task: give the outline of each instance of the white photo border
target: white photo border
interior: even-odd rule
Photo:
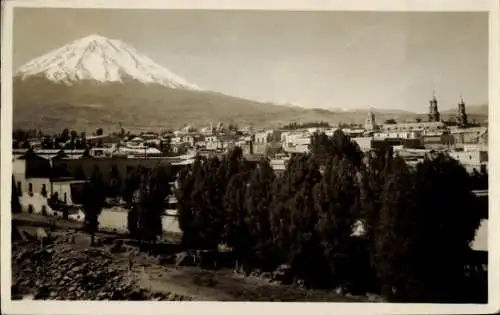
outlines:
[[[2,2],[1,74],[1,142],[4,146],[1,151],[1,188],[0,192],[1,212],[1,306],[4,314],[142,314],[190,314],[200,312],[204,314],[276,314],[280,313],[293,314],[422,314],[426,313],[441,314],[483,314],[499,312],[500,277],[499,248],[500,239],[499,196],[500,173],[498,172],[500,143],[496,135],[500,135],[500,118],[496,111],[500,97],[499,71],[500,67],[499,40],[499,0],[328,0],[248,0],[244,1],[216,0],[143,0],[139,1],[127,0],[7,0]],[[11,212],[10,208],[12,161],[12,62],[14,7],[133,9],[180,9],[245,10],[291,10],[314,11],[318,10],[341,11],[434,11],[489,12],[490,29],[489,66],[489,182],[488,269],[488,304],[424,304],[402,303],[317,303],[299,302],[287,303],[265,302],[153,302],[113,301],[109,302],[57,301],[11,301]]]

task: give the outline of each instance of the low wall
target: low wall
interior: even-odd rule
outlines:
[[[99,218],[100,227],[104,227],[118,230],[119,231],[127,231],[127,211],[117,210],[103,209]],[[173,233],[181,233],[178,223],[177,217],[173,216],[162,216],[162,224],[164,232]]]

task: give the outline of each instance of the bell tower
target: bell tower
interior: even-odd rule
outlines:
[[[461,126],[466,126],[468,122],[467,120],[467,116],[465,108],[465,104],[462,97],[460,97],[460,101],[458,104],[457,123]]]
[[[440,114],[438,110],[438,102],[434,92],[433,91],[433,96],[431,100],[429,102],[429,121],[432,122],[439,122],[440,120]]]
[[[368,131],[373,131],[376,127],[375,116],[372,110],[370,108],[370,110],[367,117],[365,121],[365,129]]]

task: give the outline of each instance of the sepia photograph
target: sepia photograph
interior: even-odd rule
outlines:
[[[10,225],[10,241],[2,238],[2,283],[5,269],[4,250],[9,256],[11,301],[149,301],[288,302],[488,304],[492,297],[489,293],[489,164],[490,65],[490,13],[486,11],[253,10],[42,7],[13,7],[9,77],[2,75],[2,85],[9,81],[11,105],[2,101],[2,114],[13,113],[7,129],[2,125],[2,202],[10,202],[10,210],[2,205],[2,224]]]

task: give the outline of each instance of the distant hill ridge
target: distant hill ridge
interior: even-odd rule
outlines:
[[[22,66],[16,71],[13,83],[14,92],[14,128],[33,128],[51,132],[59,132],[64,128],[90,132],[98,128],[114,131],[120,122],[124,128],[131,130],[156,130],[164,128],[176,128],[188,124],[196,126],[206,126],[212,121],[259,127],[273,127],[291,122],[304,122],[325,121],[333,125],[340,123],[363,123],[369,110],[340,111],[324,109],[307,109],[288,104],[280,105],[254,101],[205,90],[173,73],[166,68],[156,63],[132,47],[118,40],[110,39],[97,35],[90,35],[36,58]],[[422,115],[402,111],[386,110],[374,110],[378,123],[390,118],[398,120],[412,120]],[[467,106],[472,114],[484,118],[481,113],[473,114],[472,106]],[[447,116],[448,112],[443,112],[443,117]]]

